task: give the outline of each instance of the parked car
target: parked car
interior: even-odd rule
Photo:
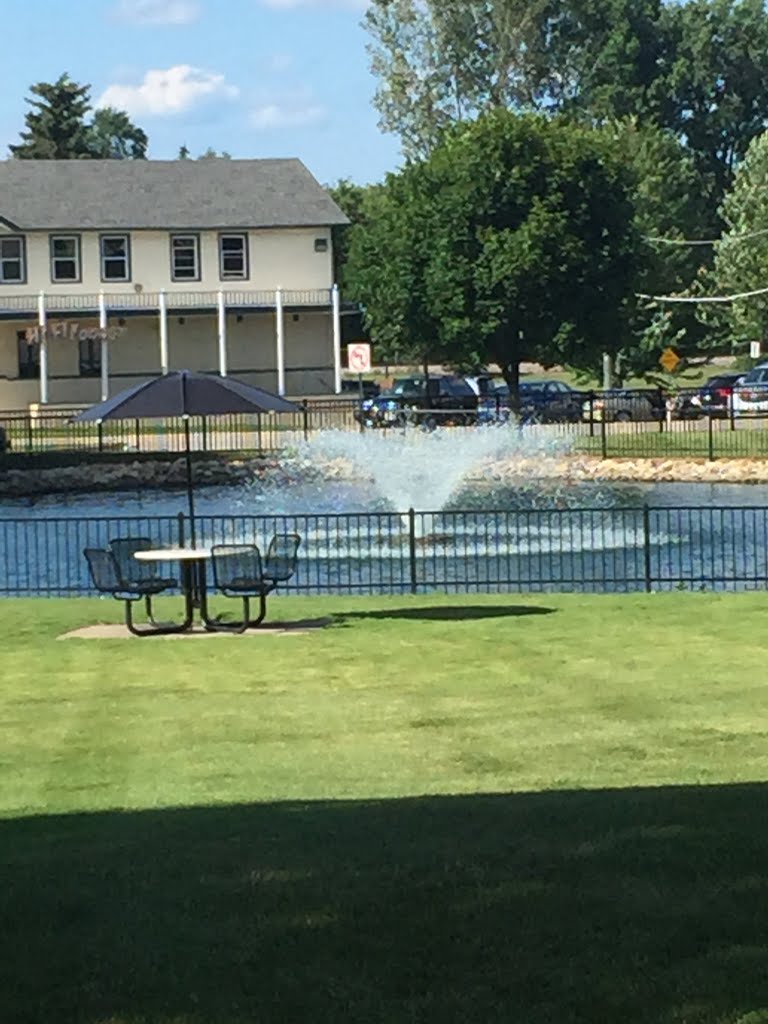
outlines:
[[[441,375],[432,377],[416,377],[397,380],[391,389],[363,402],[356,417],[364,426],[383,427],[417,425],[431,429],[438,425],[465,425],[477,422],[478,396],[469,384],[461,377],[450,375]]]
[[[519,384],[521,418],[535,420],[541,422],[574,422],[579,420],[584,394],[561,381],[549,380],[524,380]]]
[[[768,415],[768,363],[763,363],[756,366],[742,377],[740,381],[732,388],[731,402],[734,416],[763,415]]]
[[[587,420],[614,422],[661,420],[666,414],[665,400],[661,392],[656,390],[612,389],[595,393],[593,397],[584,401],[582,407],[582,419]]]
[[[0,425],[0,454],[11,450],[11,442],[4,426]]]
[[[522,380],[519,385],[520,409],[520,419],[524,422],[574,422],[579,420],[584,394],[561,381],[537,380]],[[485,389],[478,406],[480,421],[504,420],[508,418],[510,413],[509,388],[505,382],[492,379]]]
[[[743,378],[745,374],[733,373],[716,375],[695,392],[682,394],[678,399],[677,412],[681,417],[694,417],[704,415],[709,415],[715,417],[724,417],[729,415],[734,386]]]
[[[362,383],[362,395],[364,399],[377,397],[381,393],[381,388],[379,384],[373,380],[365,379],[361,382],[356,379],[350,378],[343,378],[341,382],[341,395],[345,397],[359,397]]]

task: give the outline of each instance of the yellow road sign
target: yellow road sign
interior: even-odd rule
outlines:
[[[659,360],[660,365],[668,372],[672,373],[681,361],[680,357],[671,348],[667,348],[663,352]]]

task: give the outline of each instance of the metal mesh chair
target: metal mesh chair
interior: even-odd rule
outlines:
[[[274,535],[270,543],[264,563],[263,575],[277,584],[286,581],[292,577],[296,570],[298,548],[301,542],[300,535],[293,533]]]
[[[182,624],[159,625],[153,620],[151,598],[169,587],[168,581],[158,578],[146,581],[126,580],[122,577],[118,563],[112,551],[107,549],[85,548],[84,553],[93,585],[99,592],[109,594],[116,599],[124,601],[126,625],[130,632],[138,636],[157,635],[180,632],[189,627],[188,620]],[[133,621],[133,603],[143,599],[153,628],[138,628]]]
[[[241,621],[227,624],[219,620],[208,622],[209,628],[243,633],[247,628],[258,626],[264,619],[266,612],[266,597],[277,585],[275,580],[265,575],[260,550],[256,545],[242,544],[222,544],[211,547],[211,559],[215,587],[225,596],[243,599],[243,617]],[[259,615],[254,619],[250,619],[250,600],[257,596],[260,602]]]
[[[135,559],[135,553],[150,550],[157,546],[149,537],[125,537],[108,540],[108,548],[116,560],[121,578],[125,581],[134,581],[142,585],[162,582],[164,589],[178,586],[178,581],[174,578],[158,576],[156,567],[150,562]]]

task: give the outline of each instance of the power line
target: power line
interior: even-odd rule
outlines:
[[[686,303],[690,304],[695,303],[728,303],[740,299],[749,298],[761,295],[768,294],[768,287],[751,291],[725,296],[699,296],[701,297],[664,295],[658,296],[637,293],[635,298],[638,298],[660,303]]]
[[[747,240],[768,235],[768,228],[738,235],[733,235],[722,237],[715,239],[702,239],[696,240],[664,238],[665,237],[646,236],[646,241],[655,244],[662,244],[674,246],[687,246],[691,247],[700,246],[710,246],[718,244],[725,241],[736,241]]]

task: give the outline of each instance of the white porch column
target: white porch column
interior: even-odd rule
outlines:
[[[48,404],[48,350],[47,327],[47,318],[44,293],[40,291],[38,299],[39,356],[40,366],[40,404]]]
[[[276,319],[276,364],[278,384],[278,393],[281,397],[285,394],[285,348],[283,295],[282,288],[278,287],[276,291],[275,299]]]
[[[341,393],[341,378],[342,374],[341,357],[341,326],[340,303],[340,294],[338,285],[334,284],[332,290],[333,345],[334,371],[334,389],[336,394]]]
[[[100,346],[101,364],[101,400],[104,401],[109,397],[109,351],[107,337],[107,311],[105,298],[103,290],[99,295],[99,326],[101,334]]]
[[[224,292],[220,290],[218,293],[218,340],[219,372],[222,377],[227,377],[227,340],[226,317],[226,306]]]
[[[168,330],[167,297],[165,290],[161,290],[159,296],[159,329],[160,351],[160,366],[162,375],[167,375],[169,371]]]

